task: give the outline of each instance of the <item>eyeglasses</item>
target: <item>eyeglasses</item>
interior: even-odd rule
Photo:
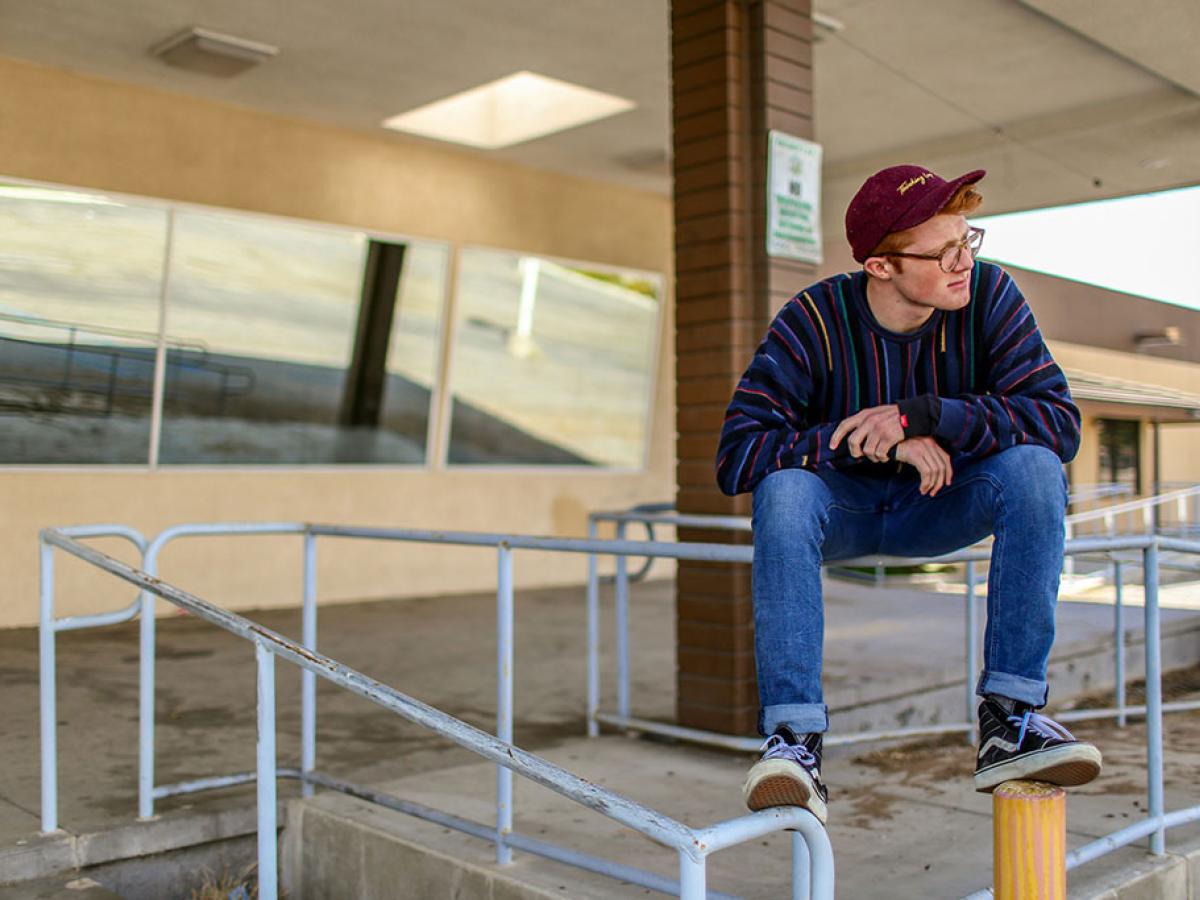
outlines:
[[[968,250],[973,261],[976,258],[981,248],[985,232],[982,228],[971,227],[961,241],[951,245],[938,253],[920,253],[890,252],[881,255],[888,256],[935,260],[939,263],[940,269],[945,273],[952,273],[961,265],[963,252]]]

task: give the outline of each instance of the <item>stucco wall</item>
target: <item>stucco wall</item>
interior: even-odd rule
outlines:
[[[1051,339],[1048,344],[1055,358],[1061,366],[1136,382],[1157,385],[1195,394],[1200,392],[1200,364],[1151,357],[1147,354],[1125,353]],[[1097,457],[1095,417],[1143,419],[1141,455],[1143,491],[1151,491],[1153,478],[1152,433],[1149,423],[1152,417],[1146,408],[1082,403],[1081,408],[1084,415],[1083,440],[1079,456],[1073,466],[1072,475],[1076,483],[1091,483],[1097,480]],[[1200,422],[1170,422],[1161,426],[1161,480],[1165,482],[1183,481],[1200,483]]]
[[[350,132],[0,59],[0,175],[327,222],[466,245],[482,245],[667,273],[671,272],[671,207],[667,197],[492,162],[478,155],[387,136]],[[672,303],[665,297],[649,461],[646,471],[619,473],[538,470],[448,471],[354,469],[291,470],[0,469],[0,562],[6,574],[0,597],[0,627],[37,622],[36,532],[43,526],[120,521],[151,535],[169,525],[185,521],[304,520],[387,526],[576,535],[584,533],[586,511],[672,497],[674,480]],[[328,601],[491,589],[496,582],[493,553],[327,540],[320,548],[320,596]],[[294,604],[299,598],[299,540],[278,538],[211,539],[183,542],[163,555],[163,577],[222,604],[244,608]],[[130,592],[68,560],[59,578],[60,612],[77,613],[113,608],[127,600]],[[517,554],[517,586],[582,581],[585,560],[580,557]]]

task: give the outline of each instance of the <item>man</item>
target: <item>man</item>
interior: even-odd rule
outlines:
[[[716,467],[720,488],[729,495],[753,490],[755,647],[761,707],[759,726],[767,741],[743,788],[748,807],[804,806],[825,822],[827,792],[820,775],[822,736],[829,723],[821,686],[823,615],[821,562],[874,554],[925,556],[947,553],[995,534],[989,578],[983,673],[978,680],[980,740],[974,786],[984,792],[1017,777],[1073,786],[1091,781],[1100,771],[1101,753],[1037,712],[1047,701],[1046,673],[1063,551],[1066,486],[1062,467],[1078,449],[1080,419],[1063,374],[1049,354],[1026,302],[1006,271],[975,259],[984,235],[964,218],[980,206],[980,169],[948,182],[920,166],[904,165],[881,170],[866,181],[848,206],[845,232],[861,271],[827,278],[798,293],[777,315],[733,395],[722,431]]]

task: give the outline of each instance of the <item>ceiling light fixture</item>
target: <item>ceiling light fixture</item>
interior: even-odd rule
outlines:
[[[151,54],[160,58],[169,65],[217,77],[233,77],[256,65],[277,55],[279,51],[277,47],[196,27],[190,27],[158,43],[149,50]]]
[[[484,149],[499,149],[596,121],[633,108],[636,104],[632,101],[526,71],[522,71],[386,119],[381,124],[388,129]]]
[[[832,16],[814,10],[811,14],[811,19],[813,26],[813,41],[819,43],[826,37],[838,34],[845,29],[845,24],[840,20]]]

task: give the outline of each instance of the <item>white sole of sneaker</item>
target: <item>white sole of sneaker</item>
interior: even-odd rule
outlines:
[[[1079,786],[1092,781],[1099,773],[1102,761],[1100,751],[1092,745],[1083,743],[1055,747],[997,764],[976,772],[974,777],[976,791],[989,793],[1004,782],[1014,780],[1034,780],[1065,787]]]
[[[797,763],[786,760],[761,760],[752,767],[743,786],[743,795],[747,806],[751,811],[784,806],[796,806],[808,809],[823,825],[827,820],[827,806],[818,794],[811,776]]]

